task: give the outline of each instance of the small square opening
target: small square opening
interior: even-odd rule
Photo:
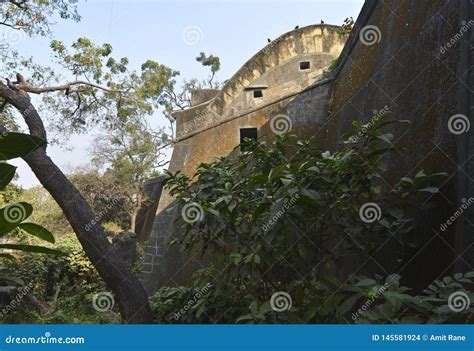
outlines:
[[[248,138],[250,139],[257,140],[258,137],[257,128],[241,128],[240,131],[240,147],[241,151],[246,151],[249,145],[247,145],[244,141],[244,139]]]
[[[253,97],[256,98],[262,98],[263,96],[263,91],[261,90],[254,90],[253,93]]]
[[[300,62],[300,70],[307,70],[311,68],[311,65],[309,61],[302,61],[304,62]]]

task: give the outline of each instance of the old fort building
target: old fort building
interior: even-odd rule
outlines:
[[[390,118],[410,120],[408,129],[393,126],[393,134],[399,135],[395,145],[403,151],[386,156],[387,182],[413,173],[417,169],[433,172],[444,171],[451,175],[443,185],[444,206],[432,211],[431,218],[418,225],[419,240],[429,247],[421,253],[413,252],[402,273],[412,286],[422,286],[444,271],[473,263],[474,206],[469,209],[465,217],[442,233],[436,227],[439,218],[449,218],[464,198],[474,197],[474,167],[471,156],[474,152],[474,127],[462,135],[452,134],[447,126],[450,116],[461,114],[472,118],[473,92],[472,50],[465,39],[456,41],[443,53],[443,48],[459,35],[462,25],[474,17],[468,1],[387,1],[367,0],[349,36],[345,36],[341,27],[321,24],[302,27],[281,35],[248,60],[220,90],[207,89],[194,91],[191,108],[173,113],[176,123],[176,138],[169,168],[171,172],[181,171],[191,177],[201,163],[208,163],[219,157],[236,153],[243,137],[270,138],[280,131],[290,130],[303,138],[314,137],[329,150],[338,149],[340,136],[350,130],[354,118],[366,124],[381,110],[390,110]],[[156,200],[142,223],[140,236],[148,241],[140,281],[150,293],[162,286],[185,284],[193,271],[202,267],[198,258],[183,254],[177,247],[167,245],[177,233],[174,221],[181,213],[166,189],[161,189],[161,178],[149,182],[146,189]],[[420,278],[420,273],[428,262],[433,272]],[[387,242],[386,249],[380,252],[381,258],[393,255]],[[472,31],[462,33],[472,42]],[[386,265],[388,273],[393,268]],[[458,267],[452,267],[453,260]]]

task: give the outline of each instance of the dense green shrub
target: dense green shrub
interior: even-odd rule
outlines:
[[[113,311],[101,312],[95,310],[92,303],[94,294],[107,291],[107,287],[85,255],[75,235],[71,233],[60,237],[56,246],[70,255],[66,257],[44,255],[38,256],[23,256],[16,261],[8,264],[8,271],[16,272],[16,276],[23,281],[25,285],[32,285],[31,293],[39,302],[46,311],[38,311],[27,301],[7,315],[2,318],[3,322],[10,323],[116,323],[120,321],[119,315]]]
[[[248,323],[269,322],[310,322],[314,323],[349,322],[363,291],[357,290],[360,295],[350,295],[339,288],[353,288],[357,283],[340,284],[330,273],[355,257],[363,258],[374,253],[382,243],[395,232],[400,245],[393,249],[403,252],[415,230],[414,217],[434,205],[427,198],[439,190],[434,184],[443,173],[428,175],[421,171],[412,177],[404,177],[391,187],[380,175],[384,173],[383,155],[394,150],[391,143],[393,135],[381,132],[381,128],[390,123],[380,119],[367,126],[354,121],[355,131],[345,136],[342,149],[334,153],[318,149],[312,141],[297,140],[289,135],[277,136],[272,146],[260,141],[247,140],[246,151],[233,157],[221,158],[210,164],[202,164],[194,177],[190,178],[181,173],[170,174],[167,185],[182,207],[182,216],[178,220],[183,233],[175,242],[190,252],[206,256],[211,262],[211,266],[196,273],[192,280],[192,288],[161,289],[152,301],[159,322],[172,322],[173,312],[179,311],[187,301],[194,301],[179,322],[193,323],[240,322]],[[283,313],[275,311],[273,297],[282,292],[288,295],[293,307]],[[426,308],[420,315],[410,316],[420,321],[431,320]],[[387,304],[393,302],[395,293],[406,293],[406,288],[387,294]],[[394,322],[405,322],[405,316],[393,311]],[[197,299],[193,294],[209,284],[210,288]],[[410,304],[407,294],[401,301],[401,305]],[[388,322],[379,317],[377,321]]]

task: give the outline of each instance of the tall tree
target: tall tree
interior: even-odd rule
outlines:
[[[177,72],[151,61],[144,64],[139,72],[129,70],[127,58],[116,60],[111,57],[112,49],[108,44],[97,46],[87,39],[81,38],[72,45],[72,53],[61,43],[53,40],[51,47],[56,56],[57,62],[62,68],[61,73],[70,72],[70,80],[62,80],[57,73],[34,64],[29,60],[22,60],[11,64],[29,74],[29,79],[18,73],[5,82],[0,82],[0,97],[22,117],[29,129],[30,135],[49,140],[43,119],[29,94],[36,94],[40,96],[50,112],[46,117],[63,132],[82,130],[100,124],[111,128],[118,123],[125,122],[132,114],[121,113],[130,110],[140,115],[151,114],[159,105],[159,98],[165,88],[174,85],[172,78]],[[145,323],[153,321],[146,293],[124,260],[114,249],[109,242],[91,207],[80,193],[47,154],[47,145],[23,157],[42,184],[60,206],[75,232],[87,256],[111,290],[115,293],[124,321],[130,323]]]
[[[167,163],[162,156],[162,151],[169,145],[168,136],[162,131],[154,134],[144,120],[138,118],[126,123],[121,123],[112,131],[110,130],[96,138],[92,150],[94,163],[101,168],[106,168],[108,175],[117,180],[121,186],[120,191],[127,200],[130,219],[130,230],[135,233],[138,213],[143,203],[143,189],[145,181],[157,173],[158,167],[162,167]]]

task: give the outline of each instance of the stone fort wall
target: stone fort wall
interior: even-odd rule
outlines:
[[[444,232],[439,229],[442,220],[450,217],[462,204],[462,199],[474,197],[474,168],[472,160],[474,145],[474,127],[461,134],[453,134],[448,127],[450,116],[463,113],[472,123],[473,97],[473,30],[461,30],[473,17],[473,2],[461,0],[408,1],[400,0],[367,0],[341,53],[345,40],[338,27],[320,25],[302,28],[283,35],[254,56],[230,79],[222,90],[206,92],[208,97],[196,100],[197,105],[188,110],[176,113],[178,134],[169,171],[180,170],[189,175],[193,174],[200,162],[211,162],[215,157],[231,155],[238,143],[240,128],[257,127],[260,136],[271,136],[271,119],[279,114],[288,115],[294,132],[303,137],[314,136],[325,147],[332,150],[339,148],[338,138],[350,129],[352,120],[357,119],[367,123],[373,118],[375,112],[388,107],[393,119],[409,119],[410,127],[392,126],[392,133],[397,136],[395,144],[401,151],[386,157],[387,172],[383,175],[389,187],[397,179],[423,169],[428,172],[446,171],[450,175],[443,183],[442,194],[438,195],[441,205],[419,220],[416,228],[418,248],[407,249],[397,267],[388,265],[398,255],[388,241],[376,256],[366,264],[353,263],[383,274],[399,271],[409,285],[419,289],[439,275],[473,268],[474,207],[470,209]],[[197,258],[182,255],[176,248],[168,248],[166,243],[174,234],[173,219],[180,215],[179,210],[173,207],[173,200],[165,190],[161,197],[142,273],[142,282],[149,293],[164,285],[185,284],[190,275],[201,263]],[[299,64],[302,60],[311,61],[314,72],[301,74]],[[339,65],[331,72],[324,69],[340,54]],[[253,99],[253,89],[263,90],[263,99]],[[374,30],[375,40],[364,36],[368,29]],[[345,275],[343,268],[335,274]]]

